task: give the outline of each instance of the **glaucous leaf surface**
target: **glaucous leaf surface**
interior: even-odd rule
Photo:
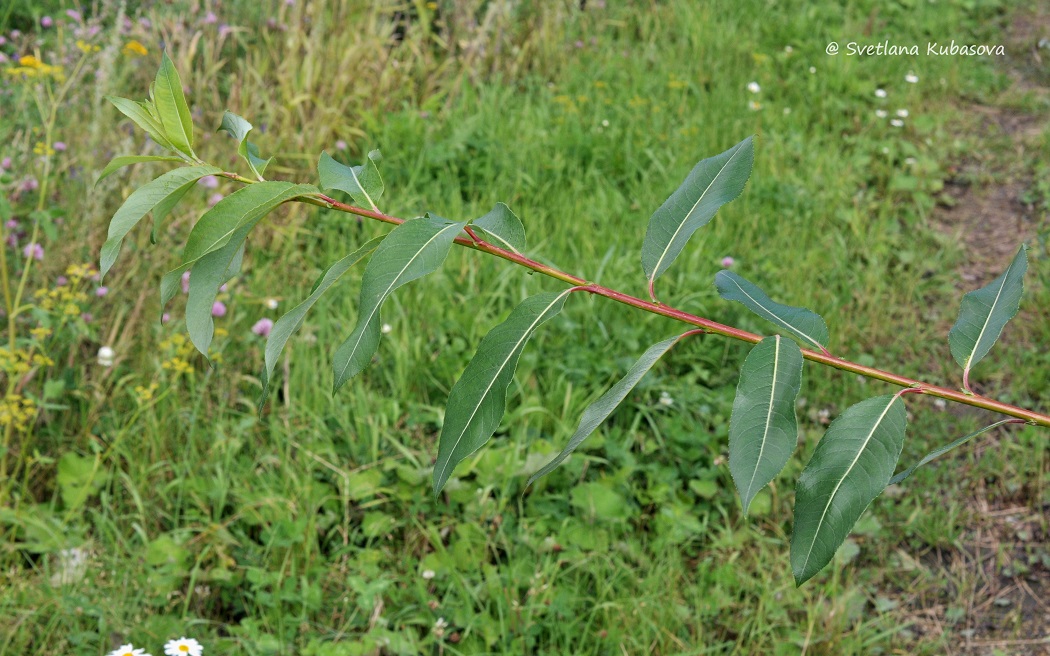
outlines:
[[[746,515],[754,496],[780,473],[799,442],[795,405],[801,384],[804,360],[800,348],[792,341],[776,335],[764,339],[751,350],[743,363],[730,421],[729,434],[729,467]]]
[[[829,331],[822,317],[807,309],[780,304],[775,302],[757,286],[737,274],[727,270],[717,272],[715,279],[716,288],[723,299],[739,302],[760,317],[789,332],[809,346],[822,350],[829,343]]]
[[[561,311],[570,291],[543,293],[530,297],[517,306],[504,322],[493,328],[482,340],[474,356],[450,392],[439,442],[439,449],[434,471],[433,485],[435,493],[440,492],[456,465],[473,453],[489,440],[498,427],[506,409],[506,394],[524,346],[539,326]]]
[[[145,215],[161,206],[165,215],[193,185],[201,177],[221,172],[218,168],[210,166],[194,166],[178,168],[165,173],[134,191],[116,212],[110,222],[107,239],[101,250],[100,257],[100,276],[104,277],[116,260],[123,240]],[[158,222],[162,217],[154,217]]]
[[[967,373],[990,351],[1005,326],[1017,313],[1023,291],[1023,278],[1027,268],[1026,246],[1022,245],[1009,266],[1003,273],[985,287],[968,293],[963,297],[960,314],[949,335],[950,350],[954,358]]]
[[[263,388],[259,403],[260,409],[267,397],[274,368],[289,338],[301,327],[307,313],[326,291],[347,271],[374,251],[383,240],[382,236],[371,240],[352,253],[334,263],[322,273],[315,283],[309,296],[275,322],[267,340],[265,352],[265,365],[261,377]]]
[[[578,427],[561,453],[531,476],[527,482],[526,487],[555,469],[588,437],[609,417],[663,355],[686,335],[682,334],[655,344],[648,348],[624,376],[598,399],[587,407],[582,416]]]
[[[499,201],[491,211],[472,222],[472,226],[480,229],[489,242],[498,247],[520,254],[526,250],[526,237],[524,227],[520,220],[510,209],[506,204]]]
[[[791,562],[796,584],[801,585],[828,564],[870,502],[884,490],[892,476],[902,449],[906,426],[906,413],[903,401],[896,395],[885,395],[866,400],[850,407],[830,425],[800,477],[796,489],[791,550]]]
[[[407,221],[393,229],[378,247],[366,266],[362,279],[357,325],[352,333],[337,349],[333,364],[335,380],[334,387],[338,389],[367,366],[378,348],[381,336],[381,306],[388,296],[400,286],[429,274],[439,268],[446,258],[453,242],[467,222],[455,222],[429,214],[425,217]]]
[[[716,156],[703,160],[696,165],[679,188],[658,208],[649,221],[642,249],[642,265],[650,285],[671,266],[695,231],[707,224],[720,207],[739,196],[751,174],[754,156],[753,137],[748,137],[730,149]]]
[[[348,166],[337,161],[325,152],[322,153],[318,162],[318,171],[321,189],[326,190],[336,189],[348,193],[358,205],[378,211],[376,203],[383,194],[384,185],[376,164],[382,159],[379,150],[369,152],[363,164],[356,166]]]

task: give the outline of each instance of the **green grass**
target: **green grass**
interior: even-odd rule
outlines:
[[[798,590],[787,563],[793,483],[823,430],[819,410],[839,411],[888,387],[808,365],[800,453],[744,518],[725,463],[727,425],[744,345],[706,336],[678,346],[569,462],[522,496],[526,476],[561,449],[585,409],[648,346],[680,327],[598,298],[573,298],[523,354],[503,424],[494,441],[458,468],[444,495],[434,499],[428,483],[447,394],[483,335],[524,297],[559,285],[466,249],[454,249],[443,270],[398,292],[382,315],[391,327],[371,368],[333,396],[329,358],[356,320],[358,269],[332,289],[289,344],[267,412],[254,413],[263,342],[248,331],[274,296],[284,312],[306,295],[321,269],[387,228],[307,206],[282,210],[252,237],[243,275],[229,286],[220,365],[177,377],[161,365],[179,353],[180,320],[157,324],[156,284],[211,191],[193,190],[153,248],[139,229],[106,282],[112,293],[90,304],[95,320],[52,349],[56,365],[41,377],[64,382],[21,447],[19,477],[0,517],[6,539],[0,583],[0,653],[103,653],[128,640],[157,654],[164,639],[192,634],[213,654],[514,653],[811,654],[942,653],[959,635],[925,633],[911,625],[926,607],[960,608],[959,629],[975,620],[976,573],[943,566],[942,552],[964,553],[967,531],[990,521],[969,504],[973,495],[1037,510],[1048,501],[1045,433],[1027,427],[921,469],[899,495],[877,499],[834,565]],[[55,134],[71,147],[59,160],[53,203],[67,211],[31,288],[48,288],[68,263],[95,261],[107,218],[149,167],[88,187],[111,154],[139,153],[142,138],[112,128],[117,115],[99,95],[144,96],[162,33],[190,91],[205,158],[234,167],[230,141],[210,132],[226,107],[267,128],[253,139],[277,158],[271,175],[308,182],[318,152],[346,139],[351,161],[375,146],[383,150],[384,211],[399,216],[477,217],[502,200],[524,219],[532,256],[613,288],[645,294],[638,252],[648,217],[699,160],[758,133],[755,173],[741,198],[724,208],[659,283],[660,298],[692,312],[762,333],[769,327],[715,296],[712,280],[724,255],[775,298],[823,313],[832,331],[832,352],[939,384],[958,385],[945,338],[963,291],[956,270],[969,255],[930,218],[955,165],[989,143],[967,129],[967,102],[1000,103],[1010,81],[990,60],[826,56],[827,41],[1000,40],[1008,3],[820,3],[634,3],[580,12],[561,2],[524,7],[470,34],[466,19],[449,8],[440,19],[486,46],[450,59],[443,29],[413,23],[399,47],[386,46],[392,14],[346,0],[258,11],[248,2],[230,4],[220,21],[249,28],[221,40],[215,26],[179,23],[182,7],[158,5],[128,37],[105,25],[97,58],[101,83],[77,83]],[[977,376],[992,396],[1046,410],[1050,330],[1038,311],[1048,300],[1045,246],[1033,260],[1023,312]],[[981,418],[908,398],[913,419],[902,463],[975,428]],[[33,105],[14,84],[0,99],[3,141],[23,171],[36,164]],[[51,585],[69,548],[87,551],[87,575]],[[1024,554],[1029,570],[1046,569],[1045,520]],[[1045,165],[1050,145],[1045,132],[1017,170]],[[126,60],[118,50],[132,35],[152,50],[145,60]],[[901,130],[874,115],[878,108],[910,111]],[[93,362],[102,343],[119,353],[112,370]],[[1013,569],[1022,561],[1004,542],[998,559]],[[133,389],[159,382],[154,399],[141,401]],[[1046,112],[1045,97],[1017,100]]]

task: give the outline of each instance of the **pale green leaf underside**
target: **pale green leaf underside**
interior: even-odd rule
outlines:
[[[514,309],[505,321],[492,329],[482,340],[474,356],[450,392],[439,442],[438,456],[435,465],[433,483],[435,493],[439,493],[457,465],[487,442],[498,427],[506,408],[506,394],[524,346],[539,326],[559,312],[572,289],[559,292],[541,293],[525,300]]]
[[[527,482],[526,487],[555,469],[588,437],[609,417],[661,357],[677,343],[685,335],[680,335],[655,344],[648,348],[624,376],[599,398],[585,409],[578,427],[561,453],[531,476]]]
[[[716,288],[723,299],[739,302],[760,317],[787,331],[810,346],[823,350],[829,342],[829,331],[822,317],[807,309],[784,305],[775,302],[757,286],[737,274],[727,270],[717,272],[715,279]]]
[[[137,163],[163,161],[172,162],[183,162],[182,158],[170,156],[118,156],[108,163],[99,176],[95,183],[96,185],[111,174],[124,167]]]
[[[642,266],[650,284],[667,270],[682,251],[692,234],[709,222],[720,207],[736,198],[742,191],[751,173],[754,158],[753,137],[748,137],[730,149],[716,156],[703,160],[696,165],[679,188],[658,208],[649,221],[642,249]]]
[[[400,286],[429,274],[439,268],[446,258],[454,240],[467,222],[453,222],[437,216],[428,215],[404,223],[392,230],[375,251],[363,272],[357,324],[353,332],[337,349],[333,364],[335,389],[339,388],[368,365],[378,348],[381,336],[381,306],[388,296]]]
[[[238,142],[238,154],[242,157],[259,180],[263,180],[263,174],[271,159],[263,159],[256,145],[247,139],[247,135],[253,128],[252,124],[242,117],[227,110],[223,116],[219,131],[225,131]]]
[[[729,427],[729,467],[742,502],[745,514],[756,494],[777,476],[787,463],[797,444],[798,434],[795,405],[801,384],[804,359],[799,347],[792,341],[777,335],[763,339],[750,351],[742,367]]]
[[[185,98],[180,77],[173,63],[165,52],[152,89],[155,95],[154,100],[156,110],[167,137],[176,148],[188,155],[193,156],[193,131],[191,114]]]
[[[521,254],[526,250],[526,237],[524,227],[520,220],[510,209],[506,204],[499,201],[491,211],[472,222],[472,226],[480,229],[492,244],[509,251]]]
[[[201,177],[221,172],[219,168],[208,166],[178,168],[163,174],[154,180],[144,185],[131,194],[113,216],[109,226],[107,240],[101,249],[100,258],[100,275],[104,277],[116,260],[124,238],[146,214],[161,206],[166,214],[178,199]]]
[[[920,467],[977,437],[991,430],[1008,423],[1017,423],[1016,419],[1004,419],[957,439],[950,443],[934,450],[925,455],[919,462],[905,470],[892,477],[888,484],[891,485],[899,484],[908,478]]]
[[[821,440],[799,479],[796,490],[791,548],[791,562],[796,584],[801,585],[831,561],[835,553],[870,502],[884,490],[892,476],[902,449],[906,426],[906,413],[904,404],[897,395],[885,395],[863,401],[849,408],[833,422]]]
[[[1005,326],[1017,313],[1023,291],[1023,278],[1027,268],[1026,246],[1022,245],[1006,271],[985,287],[968,293],[963,297],[960,314],[949,335],[950,350],[955,360],[968,372],[990,351]]]
[[[352,167],[340,163],[323,151],[320,157],[317,166],[321,189],[327,190],[336,189],[348,193],[358,205],[378,211],[377,203],[384,191],[384,185],[376,164],[381,158],[379,150],[374,150],[369,153],[362,165]]]
[[[349,255],[337,261],[324,271],[315,283],[309,296],[275,322],[266,343],[265,354],[265,365],[261,377],[263,388],[259,401],[260,409],[267,398],[273,371],[288,340],[301,327],[307,313],[326,291],[339,280],[343,274],[374,251],[383,240],[384,235],[371,240]]]

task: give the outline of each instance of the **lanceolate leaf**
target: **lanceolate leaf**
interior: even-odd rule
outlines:
[[[1006,324],[1017,313],[1023,290],[1023,278],[1027,267],[1026,248],[1023,244],[1006,271],[985,287],[968,293],[963,297],[960,314],[949,335],[949,342],[952,355],[963,368],[967,379],[969,372],[989,351],[997,340]]]
[[[560,292],[543,293],[528,298],[517,307],[504,322],[492,329],[480,343],[475,355],[451,390],[445,413],[433,479],[435,493],[440,492],[457,464],[481,447],[492,435],[497,428],[505,412],[506,394],[524,346],[537,328],[560,311],[571,290]]]
[[[208,253],[223,247],[237,230],[248,224],[253,224],[281,204],[296,197],[317,192],[317,188],[311,185],[299,185],[287,182],[270,181],[247,185],[222,199],[199,219],[190,232],[183,253],[183,265],[190,265]]]
[[[185,161],[180,158],[169,156],[119,156],[110,161],[104,169],[96,181],[96,185],[102,180],[123,167],[137,163],[158,161],[179,162]]]
[[[801,384],[804,357],[794,342],[776,335],[764,339],[751,350],[743,364],[731,417],[729,433],[729,467],[746,513],[754,496],[783,469],[797,445],[798,433],[795,412],[795,403]]]
[[[650,285],[667,270],[683,249],[694,232],[708,223],[720,207],[736,198],[742,191],[751,173],[754,154],[752,137],[748,137],[732,148],[714,157],[706,159],[697,164],[680,187],[654,213],[649,222],[642,250],[642,264]]]
[[[162,124],[151,112],[151,107],[141,103],[137,103],[128,99],[107,96],[106,98],[122,113],[129,118],[150,135],[154,142],[166,149],[174,152],[178,151],[166,136]]]
[[[247,120],[227,110],[224,114],[219,130],[225,131],[238,141],[238,153],[246,162],[259,180],[263,180],[263,172],[273,158],[263,160],[256,145],[247,140],[247,136],[253,127]]]
[[[193,156],[193,131],[191,114],[185,98],[180,77],[171,60],[165,52],[153,88],[155,106],[166,136],[177,149],[188,155]]]
[[[378,211],[376,203],[383,194],[384,185],[376,164],[382,159],[379,150],[370,151],[365,161],[362,165],[352,167],[339,163],[325,152],[321,155],[318,164],[318,171],[321,188],[325,190],[337,189],[348,193],[357,204]]]
[[[1013,419],[1005,419],[988,426],[987,426],[967,435],[957,439],[947,445],[934,450],[925,455],[919,462],[905,470],[892,477],[888,484],[891,485],[899,484],[908,478],[920,467],[964,444],[972,439],[1000,426],[1010,423],[1016,423],[1021,420]]]
[[[488,213],[472,222],[472,226],[480,229],[492,244],[501,248],[520,254],[526,250],[526,237],[524,227],[519,219],[506,204],[500,202]]]
[[[273,326],[267,340],[265,352],[265,366],[261,376],[263,389],[259,402],[260,409],[267,397],[274,368],[288,340],[301,326],[307,313],[323,294],[348,270],[375,250],[385,237],[376,237],[352,253],[336,262],[324,271],[315,283],[310,294],[305,300],[281,317]]]
[[[722,270],[717,273],[715,279],[716,288],[723,299],[739,302],[756,314],[794,335],[809,346],[823,350],[829,341],[829,333],[823,318],[808,309],[784,305],[774,302],[760,288],[733,272]]]
[[[243,255],[243,246],[248,235],[255,223],[241,226],[222,247],[217,250],[209,252],[194,263],[191,270],[189,290],[186,307],[186,324],[191,341],[198,350],[207,357],[214,333],[213,307],[221,285],[231,278],[229,272],[232,267],[239,266],[239,260]]]
[[[100,276],[105,276],[117,258],[123,239],[145,215],[162,204],[165,215],[199,178],[220,172],[220,169],[209,166],[197,166],[180,168],[167,172],[133,192],[115,214],[110,223],[107,239],[101,250],[100,261]]]
[[[639,359],[624,376],[596,401],[587,407],[583,414],[579,425],[562,452],[530,477],[526,484],[526,488],[539,478],[549,473],[559,466],[588,437],[608,418],[658,360],[680,340],[686,335],[684,334],[660,342],[647,349]]]
[[[334,357],[335,390],[362,371],[370,362],[378,347],[381,335],[380,308],[388,296],[399,287],[435,271],[445,260],[455,238],[467,222],[453,222],[437,216],[428,215],[422,218],[407,221],[391,231],[375,251],[363,273],[357,325],[351,335],[339,347]]]
[[[851,407],[833,422],[819,444],[797,483],[791,551],[791,562],[796,583],[800,585],[813,576],[829,562],[860,516],[873,499],[886,487],[894,471],[902,449],[906,425],[906,414],[903,401],[896,395],[885,395],[866,400]]]

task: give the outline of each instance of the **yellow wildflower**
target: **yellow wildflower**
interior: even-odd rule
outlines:
[[[77,40],[75,45],[79,49],[85,54],[93,52],[97,52],[100,50],[99,46],[86,43],[82,40]]]
[[[30,332],[34,339],[38,341],[42,341],[51,335],[52,333],[51,329],[44,327],[37,327],[30,330]]]
[[[143,44],[136,40],[131,40],[124,45],[121,52],[126,56],[144,56],[148,55],[148,49]]]
[[[37,142],[34,147],[34,153],[38,155],[45,156],[49,156],[54,155],[56,151],[48,145],[42,142]]]
[[[687,82],[681,80],[673,79],[673,77],[667,84],[668,88],[673,89],[682,89],[687,87]]]

